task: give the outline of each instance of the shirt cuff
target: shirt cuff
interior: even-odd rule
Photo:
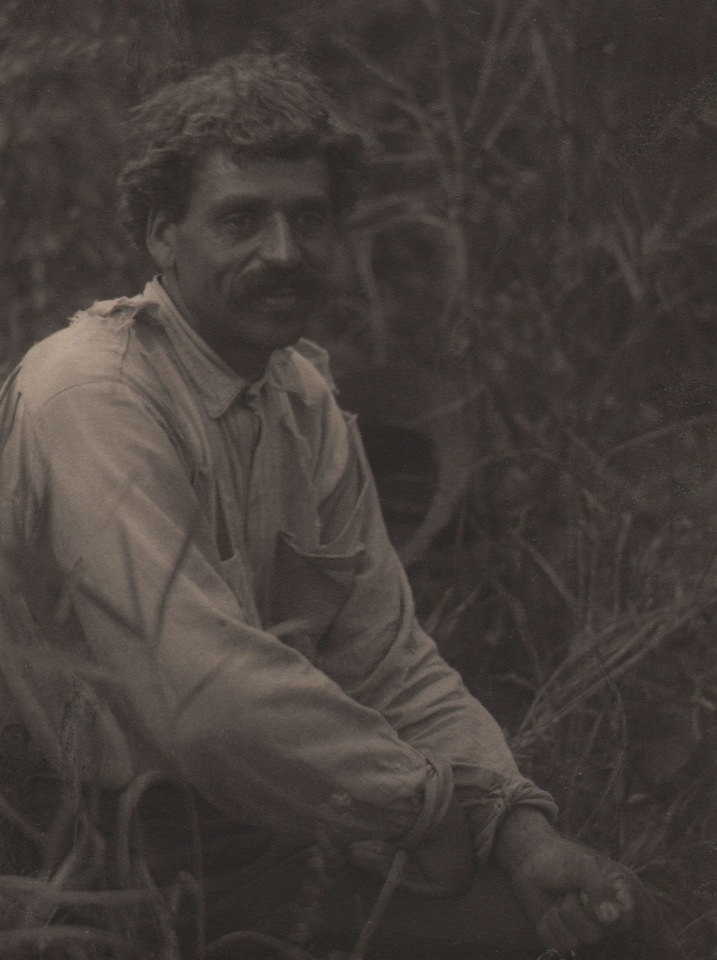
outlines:
[[[454,791],[452,770],[450,764],[438,760],[429,755],[424,755],[428,766],[428,771],[424,789],[422,808],[408,833],[398,838],[395,842],[400,848],[411,848],[419,843],[435,829],[445,816],[453,796]]]
[[[474,857],[477,863],[486,864],[490,856],[496,832],[506,815],[517,805],[528,805],[539,809],[551,823],[555,823],[558,811],[556,804],[551,795],[528,779],[523,777],[508,779],[490,770],[483,769],[477,772],[481,782],[470,788],[461,790],[458,798],[466,815],[473,842]],[[476,787],[481,791],[477,794]]]

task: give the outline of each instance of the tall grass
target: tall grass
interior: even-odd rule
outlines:
[[[356,216],[356,257],[368,304],[368,362],[361,376],[382,390],[398,360],[408,388],[422,391],[422,406],[411,415],[384,389],[384,410],[365,404],[374,421],[410,427],[431,437],[440,463],[436,508],[403,548],[424,619],[472,689],[501,717],[524,769],[556,794],[565,830],[629,864],[658,899],[688,957],[704,957],[712,950],[717,922],[715,710],[717,702],[714,643],[715,579],[715,410],[712,264],[716,207],[704,160],[714,154],[717,101],[711,80],[640,121],[606,58],[585,73],[586,39],[600,14],[597,4],[497,0],[479,13],[466,3],[410,3],[419,60],[377,53],[344,33],[336,43],[366,77],[361,109],[370,111],[379,160],[372,201]],[[696,19],[708,17],[707,7],[696,4]],[[483,25],[476,45],[475,20]]]
[[[115,221],[114,183],[122,153],[122,123],[129,105],[181,67],[187,54],[179,0],[163,0],[149,7],[140,0],[74,0],[59,7],[41,1],[30,5],[18,0],[0,2],[0,201],[3,213],[0,234],[0,281],[5,305],[0,326],[0,377],[32,343],[57,329],[86,299],[113,296],[138,282],[141,266]]]

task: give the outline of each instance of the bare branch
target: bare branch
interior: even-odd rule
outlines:
[[[469,131],[473,129],[482,110],[488,88],[498,57],[499,37],[504,25],[508,7],[507,0],[497,0],[489,34],[487,39],[476,91],[470,106],[464,122],[464,130]]]

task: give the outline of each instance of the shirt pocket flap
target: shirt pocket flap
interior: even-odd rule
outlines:
[[[270,630],[291,646],[313,659],[318,643],[349,596],[364,553],[364,546],[359,544],[349,553],[332,553],[330,547],[324,550],[320,547],[311,552],[300,550],[292,535],[283,532],[278,535],[275,560],[272,617],[274,625]]]

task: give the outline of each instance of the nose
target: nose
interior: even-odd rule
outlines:
[[[287,268],[297,266],[302,258],[301,251],[295,240],[291,226],[285,215],[277,211],[267,220],[261,241],[260,254],[262,259],[269,263]]]

